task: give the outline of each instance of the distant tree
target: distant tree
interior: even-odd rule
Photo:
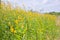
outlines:
[[[51,12],[48,14],[55,15],[60,15],[60,12]]]

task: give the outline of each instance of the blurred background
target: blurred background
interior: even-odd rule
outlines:
[[[13,8],[17,6],[19,6],[23,9],[28,10],[36,11],[44,13],[47,12],[60,12],[60,0],[0,0],[6,4],[8,4],[8,2],[11,3],[12,7],[13,5]]]

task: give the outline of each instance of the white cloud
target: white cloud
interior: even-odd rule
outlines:
[[[41,4],[46,4],[48,1],[49,0],[43,0]]]

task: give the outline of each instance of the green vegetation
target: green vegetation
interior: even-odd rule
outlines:
[[[60,15],[60,12],[51,12],[48,14],[54,15],[58,15],[56,16]]]
[[[56,21],[56,16],[55,15],[45,14],[34,13],[30,11],[27,12],[21,9],[17,9],[17,8],[12,10],[11,11],[10,6],[8,6],[4,8],[4,6],[2,6],[2,8],[0,10],[0,40],[57,40],[57,39],[59,36],[59,32],[60,32],[57,26],[56,27],[55,19]]]

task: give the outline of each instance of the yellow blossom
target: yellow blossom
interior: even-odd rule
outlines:
[[[16,33],[16,30],[14,30],[13,26],[10,26],[10,31],[14,33]]]
[[[23,21],[24,18],[19,16],[18,15],[18,20]]]
[[[15,23],[18,24],[19,20],[15,20]]]

